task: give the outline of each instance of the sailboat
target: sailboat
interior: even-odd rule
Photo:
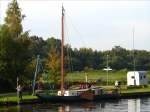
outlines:
[[[65,11],[63,5],[62,7],[62,16],[61,20],[62,24],[61,29],[62,34],[61,37],[61,87],[60,91],[58,91],[57,95],[53,95],[46,93],[42,92],[40,93],[36,93],[36,96],[43,101],[52,102],[66,102],[83,101],[89,101],[93,100],[91,101],[106,99],[115,99],[120,97],[120,94],[114,93],[116,94],[110,93],[112,94],[108,94],[104,93],[102,88],[98,87],[91,87],[87,88],[87,87],[83,89],[82,87],[82,89],[74,90],[65,90],[64,87],[64,21]]]

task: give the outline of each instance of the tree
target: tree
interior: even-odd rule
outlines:
[[[127,66],[127,60],[126,62],[127,58],[127,53],[126,49],[123,48],[119,46],[116,46],[113,48],[112,49],[110,52],[110,56],[108,57],[112,58],[110,60],[110,64],[112,68],[117,70],[124,69],[125,68],[126,70]]]
[[[10,64],[9,63],[11,58],[10,54],[9,50],[10,51],[12,47],[12,43],[13,41],[8,31],[8,28],[7,27],[3,25],[2,27],[1,25],[0,34],[0,81],[1,79],[0,86],[0,91],[1,91],[5,90],[9,88],[9,89],[13,87],[11,85],[12,81],[11,78],[13,78],[9,76],[10,69],[8,68],[10,68]],[[8,85],[4,88],[3,89],[3,85]]]
[[[16,83],[16,79],[18,75],[23,81],[23,82],[27,81],[28,77],[31,77],[28,71],[28,70],[25,69],[26,67],[30,62],[32,58],[31,57],[30,48],[29,50],[30,41],[28,37],[29,37],[27,33],[21,33],[23,34],[19,36],[21,37],[16,40],[13,38],[9,31],[8,27],[5,25],[4,24],[1,28],[0,33],[0,77],[1,81],[4,81],[9,87],[5,89],[11,88],[15,89]],[[2,84],[0,84],[0,85],[4,85]]]
[[[55,52],[60,51],[61,47],[61,40],[59,39],[55,39],[54,37],[50,37],[52,38],[48,38],[46,41],[47,45],[47,48],[48,52],[51,48],[55,48],[56,50],[57,51]]]
[[[7,12],[4,24],[0,26],[0,81],[1,79],[0,85],[6,85],[7,83],[7,87],[1,89],[7,89],[5,90],[11,89],[15,89],[16,87],[16,79],[18,75],[22,83],[24,83],[31,78],[31,72],[27,72],[30,71],[26,69],[29,64],[32,60],[32,56],[30,46],[31,42],[29,36],[29,32],[22,32],[22,25],[21,23],[23,19],[23,16],[21,15],[21,11],[16,0],[13,0],[8,6]]]
[[[150,58],[148,57],[150,57],[149,53],[143,50],[139,51],[138,52],[136,51],[137,52],[135,56],[136,57],[136,61],[135,66],[136,66],[136,70],[149,70],[150,68]]]
[[[47,56],[48,51],[46,46],[46,44],[47,46],[46,41],[44,41],[42,37],[35,36],[31,36],[30,39],[31,41],[30,48],[32,51],[32,53],[33,57],[37,57],[35,56],[40,55],[41,58],[43,58]]]
[[[26,16],[21,14],[21,10],[18,5],[17,0],[12,0],[12,1],[8,6],[8,8],[6,14],[5,20],[5,24],[9,29],[10,34],[11,32],[12,37],[16,38],[19,37],[20,33],[21,34],[23,30],[22,24],[21,23],[23,19],[23,18]]]
[[[49,71],[48,75],[49,79],[48,77],[49,82],[53,83],[58,84],[58,83],[60,80],[60,58],[58,54],[57,53],[55,48],[51,48],[51,51],[49,53],[48,58],[46,62],[46,66]]]

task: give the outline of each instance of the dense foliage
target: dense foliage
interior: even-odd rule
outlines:
[[[0,25],[0,91],[11,90],[16,88],[16,78],[19,77],[20,82],[25,86],[31,86],[32,82],[36,64],[36,58],[39,54],[42,61],[42,64],[49,77],[50,82],[56,83],[60,80],[58,77],[60,73],[60,48],[61,40],[51,37],[44,41],[42,37],[34,36],[29,36],[29,32],[23,32],[23,28],[21,22],[25,16],[21,14],[21,9],[20,9],[16,0],[12,0],[8,7],[4,24]],[[129,70],[133,70],[133,50],[128,50],[119,46],[115,46],[115,47],[108,51],[99,51],[88,48],[72,49],[70,45],[64,45],[65,53],[65,71],[68,72],[75,71],[94,70],[98,70],[102,69],[106,67],[107,60],[111,69],[118,70],[122,69]],[[150,70],[150,52],[142,50],[134,50],[135,68],[137,70]],[[108,60],[106,59],[108,54]],[[5,84],[5,89],[4,87]]]

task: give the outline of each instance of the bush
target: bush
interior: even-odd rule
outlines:
[[[135,85],[131,85],[126,87],[128,88],[126,89],[134,89],[143,88],[147,88],[149,86],[147,85],[139,85],[133,86]]]

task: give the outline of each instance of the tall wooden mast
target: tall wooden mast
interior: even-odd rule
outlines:
[[[61,96],[64,96],[64,11],[65,11],[62,5],[62,21],[61,19],[62,26],[61,31],[62,29],[61,33],[62,32],[61,36],[62,35],[61,39],[62,37],[61,42]]]

